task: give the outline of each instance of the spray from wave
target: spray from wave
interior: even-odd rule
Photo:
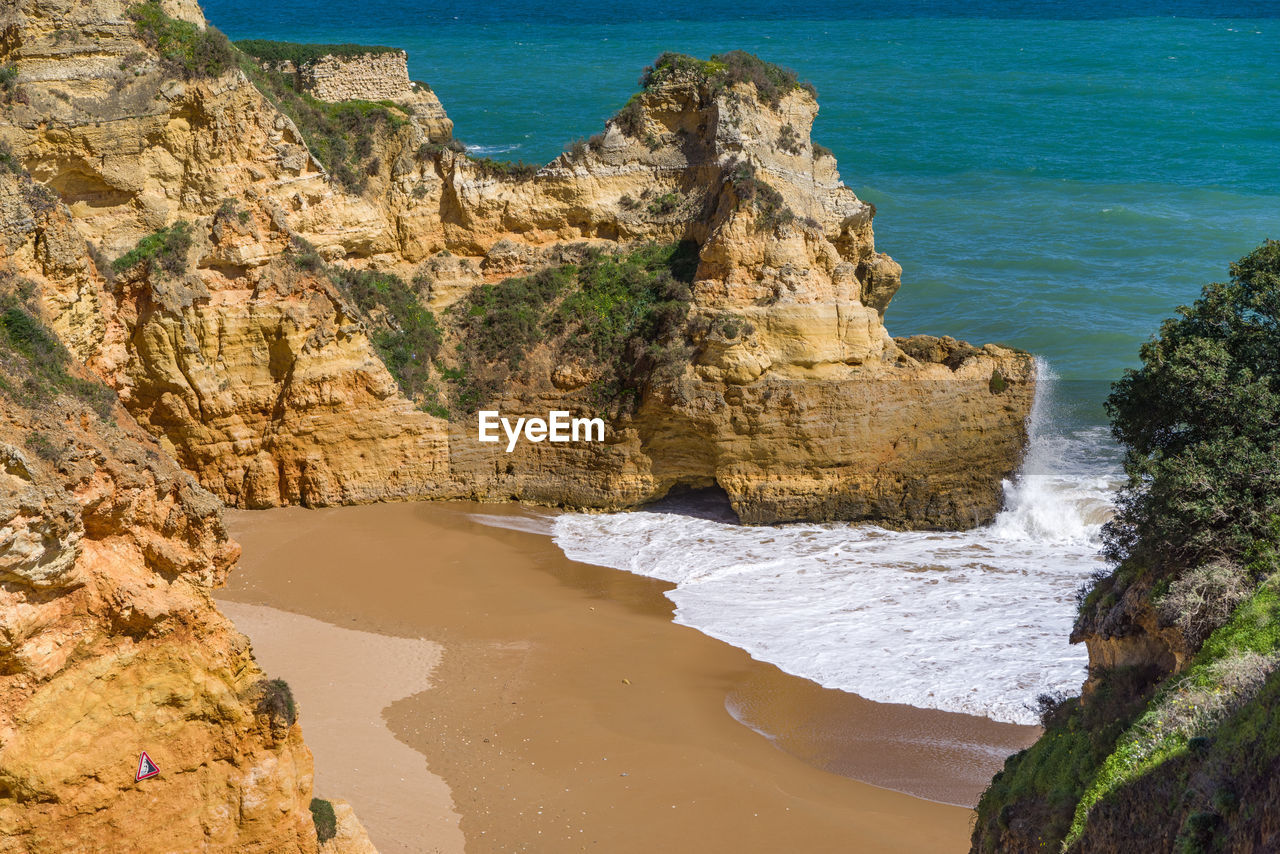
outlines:
[[[1060,427],[1056,378],[1044,363],[1029,425],[1030,445],[1020,476],[1005,485],[1005,508],[989,526],[966,532],[895,532],[868,525],[799,524],[762,528],[738,526],[726,506],[696,495],[673,499],[639,512],[602,515],[565,514],[556,518],[552,535],[567,557],[674,582],[675,620],[736,646],[795,675],[875,700],[981,715],[1005,722],[1035,723],[1030,706],[1042,691],[1077,690],[1084,676],[1085,652],[1066,643],[1075,614],[1074,590],[1099,566],[1099,528],[1109,518],[1119,469],[1104,426]]]

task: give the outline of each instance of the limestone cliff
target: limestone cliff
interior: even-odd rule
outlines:
[[[0,22],[8,34],[0,58],[17,68],[20,98],[6,108],[0,135],[39,183],[56,191],[98,253],[96,263],[65,278],[47,300],[51,322],[73,349],[112,384],[131,413],[216,495],[239,507],[461,496],[605,508],[634,507],[679,486],[721,486],[743,520],[872,519],[898,526],[972,526],[998,510],[1000,483],[1019,463],[1035,377],[1030,357],[997,347],[974,348],[947,339],[894,342],[883,317],[899,282],[900,267],[873,246],[872,210],[841,183],[834,158],[809,140],[817,105],[812,92],[757,60],[734,54],[708,63],[670,56],[649,73],[644,90],[600,133],[539,170],[522,170],[471,158],[405,103],[361,139],[323,140],[292,89],[251,77],[259,64],[176,69],[119,4],[24,0]],[[610,433],[602,445],[523,445],[513,455],[477,442],[474,407],[459,406],[454,355],[465,334],[449,308],[481,287],[597,252],[615,252],[650,243],[690,245],[697,250],[681,325],[656,344],[685,355],[670,371],[639,377],[638,405],[609,409]],[[429,361],[426,389],[397,387],[378,343],[396,321],[332,287],[333,271],[353,267],[414,278],[414,296],[436,313],[448,347]],[[531,346],[523,369],[485,403],[513,415],[600,411],[591,394],[602,368],[583,357],[564,362],[545,343]],[[108,265],[149,234],[179,222],[191,223],[193,243],[180,270],[133,268],[113,277]],[[307,137],[330,152],[324,164],[306,148]],[[202,25],[197,9],[164,7]]]
[[[312,762],[290,703],[272,703],[269,695],[280,696],[254,662],[248,641],[216,610],[208,591],[221,584],[240,553],[223,528],[220,502],[172,462],[116,401],[115,395],[79,365],[38,321],[38,304],[58,305],[47,286],[56,279],[70,301],[63,315],[99,316],[89,283],[87,249],[61,206],[29,177],[0,166],[0,274],[0,852],[146,850],[160,840],[167,850],[316,852],[317,838],[311,815]],[[135,783],[140,753],[145,750],[161,770],[158,776]],[[90,327],[78,331],[91,339],[102,332]]]

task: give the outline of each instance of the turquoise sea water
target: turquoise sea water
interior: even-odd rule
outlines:
[[[904,285],[886,317],[893,334],[946,333],[976,341],[1008,342],[1043,355],[1064,380],[1095,381],[1078,393],[1093,398],[1135,358],[1138,346],[1177,304],[1193,298],[1202,283],[1224,277],[1226,265],[1268,236],[1280,237],[1280,26],[1265,4],[1083,4],[887,2],[865,12],[843,4],[785,4],[748,0],[672,10],[633,2],[582,3],[289,0],[270,4],[206,0],[206,15],[233,38],[257,37],[396,45],[409,50],[411,74],[436,89],[463,140],[497,156],[544,163],[569,141],[596,132],[633,91],[642,68],[668,48],[699,55],[741,47],[795,69],[819,88],[821,109],[814,138],[836,151],[844,181],[877,207],[877,244],[904,265]]]

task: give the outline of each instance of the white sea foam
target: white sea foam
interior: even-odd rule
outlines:
[[[543,535],[553,534],[553,517],[534,513],[519,515],[470,514],[469,518],[473,521],[486,526]]]
[[[504,154],[519,150],[523,146],[519,143],[509,144],[481,145],[479,144],[466,146],[467,153],[476,156],[488,156],[496,154]]]
[[[989,526],[965,533],[895,532],[868,525],[823,524],[747,527],[736,524],[728,508],[695,496],[672,500],[644,511],[602,515],[564,514],[553,523],[555,541],[571,559],[601,564],[673,582],[676,620],[734,645],[793,674],[876,700],[982,715],[1001,721],[1033,723],[1030,704],[1044,690],[1077,690],[1084,676],[1086,652],[1067,643],[1075,611],[1074,591],[1101,563],[1098,557],[1100,525],[1109,517],[1118,471],[1103,427],[1060,431],[1054,427],[1053,375],[1042,366],[1042,381],[1030,421],[1031,445],[1017,481],[1005,484],[1005,509]]]

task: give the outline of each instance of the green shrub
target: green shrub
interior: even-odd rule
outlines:
[[[16,65],[9,63],[0,66],[0,99],[5,103],[9,103],[12,101],[17,89],[18,70]]]
[[[225,35],[212,26],[202,30],[194,24],[169,17],[157,0],[131,6],[127,12],[145,42],[156,51],[166,63],[189,79],[218,77],[234,68],[236,64],[235,55]]]
[[[187,271],[188,253],[192,245],[191,225],[184,221],[179,221],[145,237],[130,251],[113,262],[111,266],[115,273],[122,273],[131,270],[140,265],[145,265],[146,275],[154,275],[158,271],[175,276],[183,275]]]
[[[337,833],[337,821],[333,806],[330,801],[319,799],[311,799],[310,809],[315,827],[318,841],[322,844],[334,838]]]
[[[755,227],[757,231],[770,232],[795,222],[794,212],[787,206],[781,193],[766,182],[757,177],[754,166],[748,163],[744,163],[737,166],[730,174],[729,180],[734,189],[735,194],[742,201],[751,203],[756,212]]]
[[[68,371],[72,358],[54,334],[12,296],[0,296],[0,370],[8,379],[3,382],[3,390],[18,402],[30,407],[44,406],[62,394],[67,394],[89,406],[104,420],[110,420],[116,400],[115,392],[100,382],[75,376]]]
[[[534,177],[541,167],[536,164],[526,163],[522,161],[505,161],[497,160],[487,157],[474,157],[467,155],[469,159],[483,177],[498,178],[512,178],[518,180],[528,180]]]
[[[1107,553],[1114,561],[1136,556],[1147,564],[1172,570],[1226,557],[1243,563],[1246,551],[1259,541],[1276,538],[1280,514],[1280,412],[1280,268],[1280,242],[1270,240],[1230,267],[1231,281],[1207,285],[1196,302],[1162,324],[1159,335],[1141,348],[1142,367],[1127,371],[1106,402],[1114,435],[1126,450],[1127,485],[1121,493],[1116,518],[1106,529]]]
[[[648,208],[649,213],[656,216],[666,216],[675,212],[679,207],[681,200],[680,194],[673,192],[667,192],[657,197],[649,203]]]
[[[815,159],[826,157],[830,157],[834,158],[834,154],[830,148],[813,142],[812,147],[813,155]]]
[[[639,94],[633,94],[628,101],[610,121],[614,124],[626,135],[637,139],[645,132],[644,113],[642,99]]]
[[[590,387],[591,404],[600,408],[616,408],[637,402],[647,379],[688,357],[681,334],[691,298],[689,286],[697,266],[697,244],[687,243],[668,246],[647,246],[622,255],[593,252],[579,265],[570,264],[480,287],[451,309],[459,329],[459,368],[443,373],[453,386],[452,403],[456,411],[471,412],[500,392],[521,369],[531,349],[544,342],[553,348],[556,361],[581,360],[593,367],[598,378]]]
[[[421,144],[416,154],[419,160],[426,160],[435,155],[440,154],[447,150],[457,153],[466,153],[466,145],[457,139],[451,139],[446,142],[429,142]]]
[[[14,174],[18,174],[22,172],[22,166],[18,159],[13,153],[10,147],[5,142],[0,142],[0,168]]]
[[[374,45],[342,44],[308,44],[258,39],[238,40],[233,44],[242,52],[263,62],[274,63],[288,61],[299,67],[329,56],[344,58],[400,52],[399,48]]]
[[[46,435],[36,430],[27,435],[24,445],[42,458],[49,461],[57,460],[60,456],[59,450]]]
[[[782,125],[777,143],[778,147],[787,153],[795,155],[802,153],[803,149],[803,142],[799,134],[790,123]]]
[[[342,188],[353,193],[364,192],[375,158],[375,142],[407,125],[407,119],[393,103],[352,100],[333,103],[322,101],[297,90],[292,76],[264,69],[252,58],[242,53],[238,55],[241,68],[270,102],[293,121],[308,149]]]
[[[715,55],[706,61],[682,54],[668,52],[661,55],[652,66],[646,68],[640,82],[641,87],[649,90],[674,78],[692,76],[702,79],[711,85],[713,93],[719,94],[738,84],[750,83],[754,86],[761,101],[776,109],[784,96],[797,89],[802,89],[816,97],[816,89],[809,83],[799,81],[794,71],[765,61],[745,51],[737,50]]]
[[[415,399],[431,390],[431,366],[440,349],[443,336],[433,313],[422,305],[415,291],[398,276],[384,272],[342,269],[331,272],[332,281],[368,316],[373,316],[375,325],[371,337],[374,347],[406,396]]]
[[[260,694],[257,706],[258,713],[269,716],[273,721],[281,720],[290,727],[297,721],[297,710],[295,701],[290,687],[284,679],[264,679],[259,682],[259,688]]]

